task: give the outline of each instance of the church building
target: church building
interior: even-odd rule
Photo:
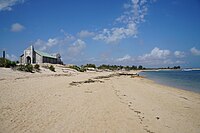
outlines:
[[[24,52],[20,57],[20,63],[23,64],[36,64],[45,63],[58,64],[62,64],[63,62],[62,63],[60,54],[52,55],[51,55],[47,53],[45,53],[41,51],[35,50],[33,46],[31,44],[31,46],[24,50]]]

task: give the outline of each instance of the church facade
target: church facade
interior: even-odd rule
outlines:
[[[61,58],[60,54],[52,55],[51,55],[47,53],[45,53],[41,51],[35,50],[33,46],[31,44],[31,46],[24,50],[23,54],[20,57],[20,63],[23,64],[36,64],[45,63],[58,64],[62,64]]]

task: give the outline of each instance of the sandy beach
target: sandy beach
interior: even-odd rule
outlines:
[[[0,68],[0,133],[21,133],[25,132],[40,133],[84,133],[100,133],[104,132],[111,133],[200,133],[200,94],[195,93],[178,89],[157,84],[150,80],[140,77],[134,77],[115,74],[119,72],[87,72],[81,73],[71,70],[57,69],[56,73],[47,71],[43,71],[40,73],[26,73],[4,68]],[[132,71],[128,73],[137,73],[137,71]]]

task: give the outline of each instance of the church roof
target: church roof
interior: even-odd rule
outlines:
[[[56,57],[49,54],[41,51],[35,50],[35,52],[42,56],[52,58],[56,58]]]

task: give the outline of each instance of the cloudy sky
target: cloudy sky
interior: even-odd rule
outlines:
[[[200,0],[58,0],[0,0],[0,50],[6,49],[8,59],[16,60],[23,52],[23,50],[32,45],[39,50],[50,53],[60,53],[65,64],[75,64],[79,65],[89,63],[94,63],[98,65],[103,64],[132,65],[142,65],[146,67],[164,67],[178,65],[185,67],[200,67]]]

